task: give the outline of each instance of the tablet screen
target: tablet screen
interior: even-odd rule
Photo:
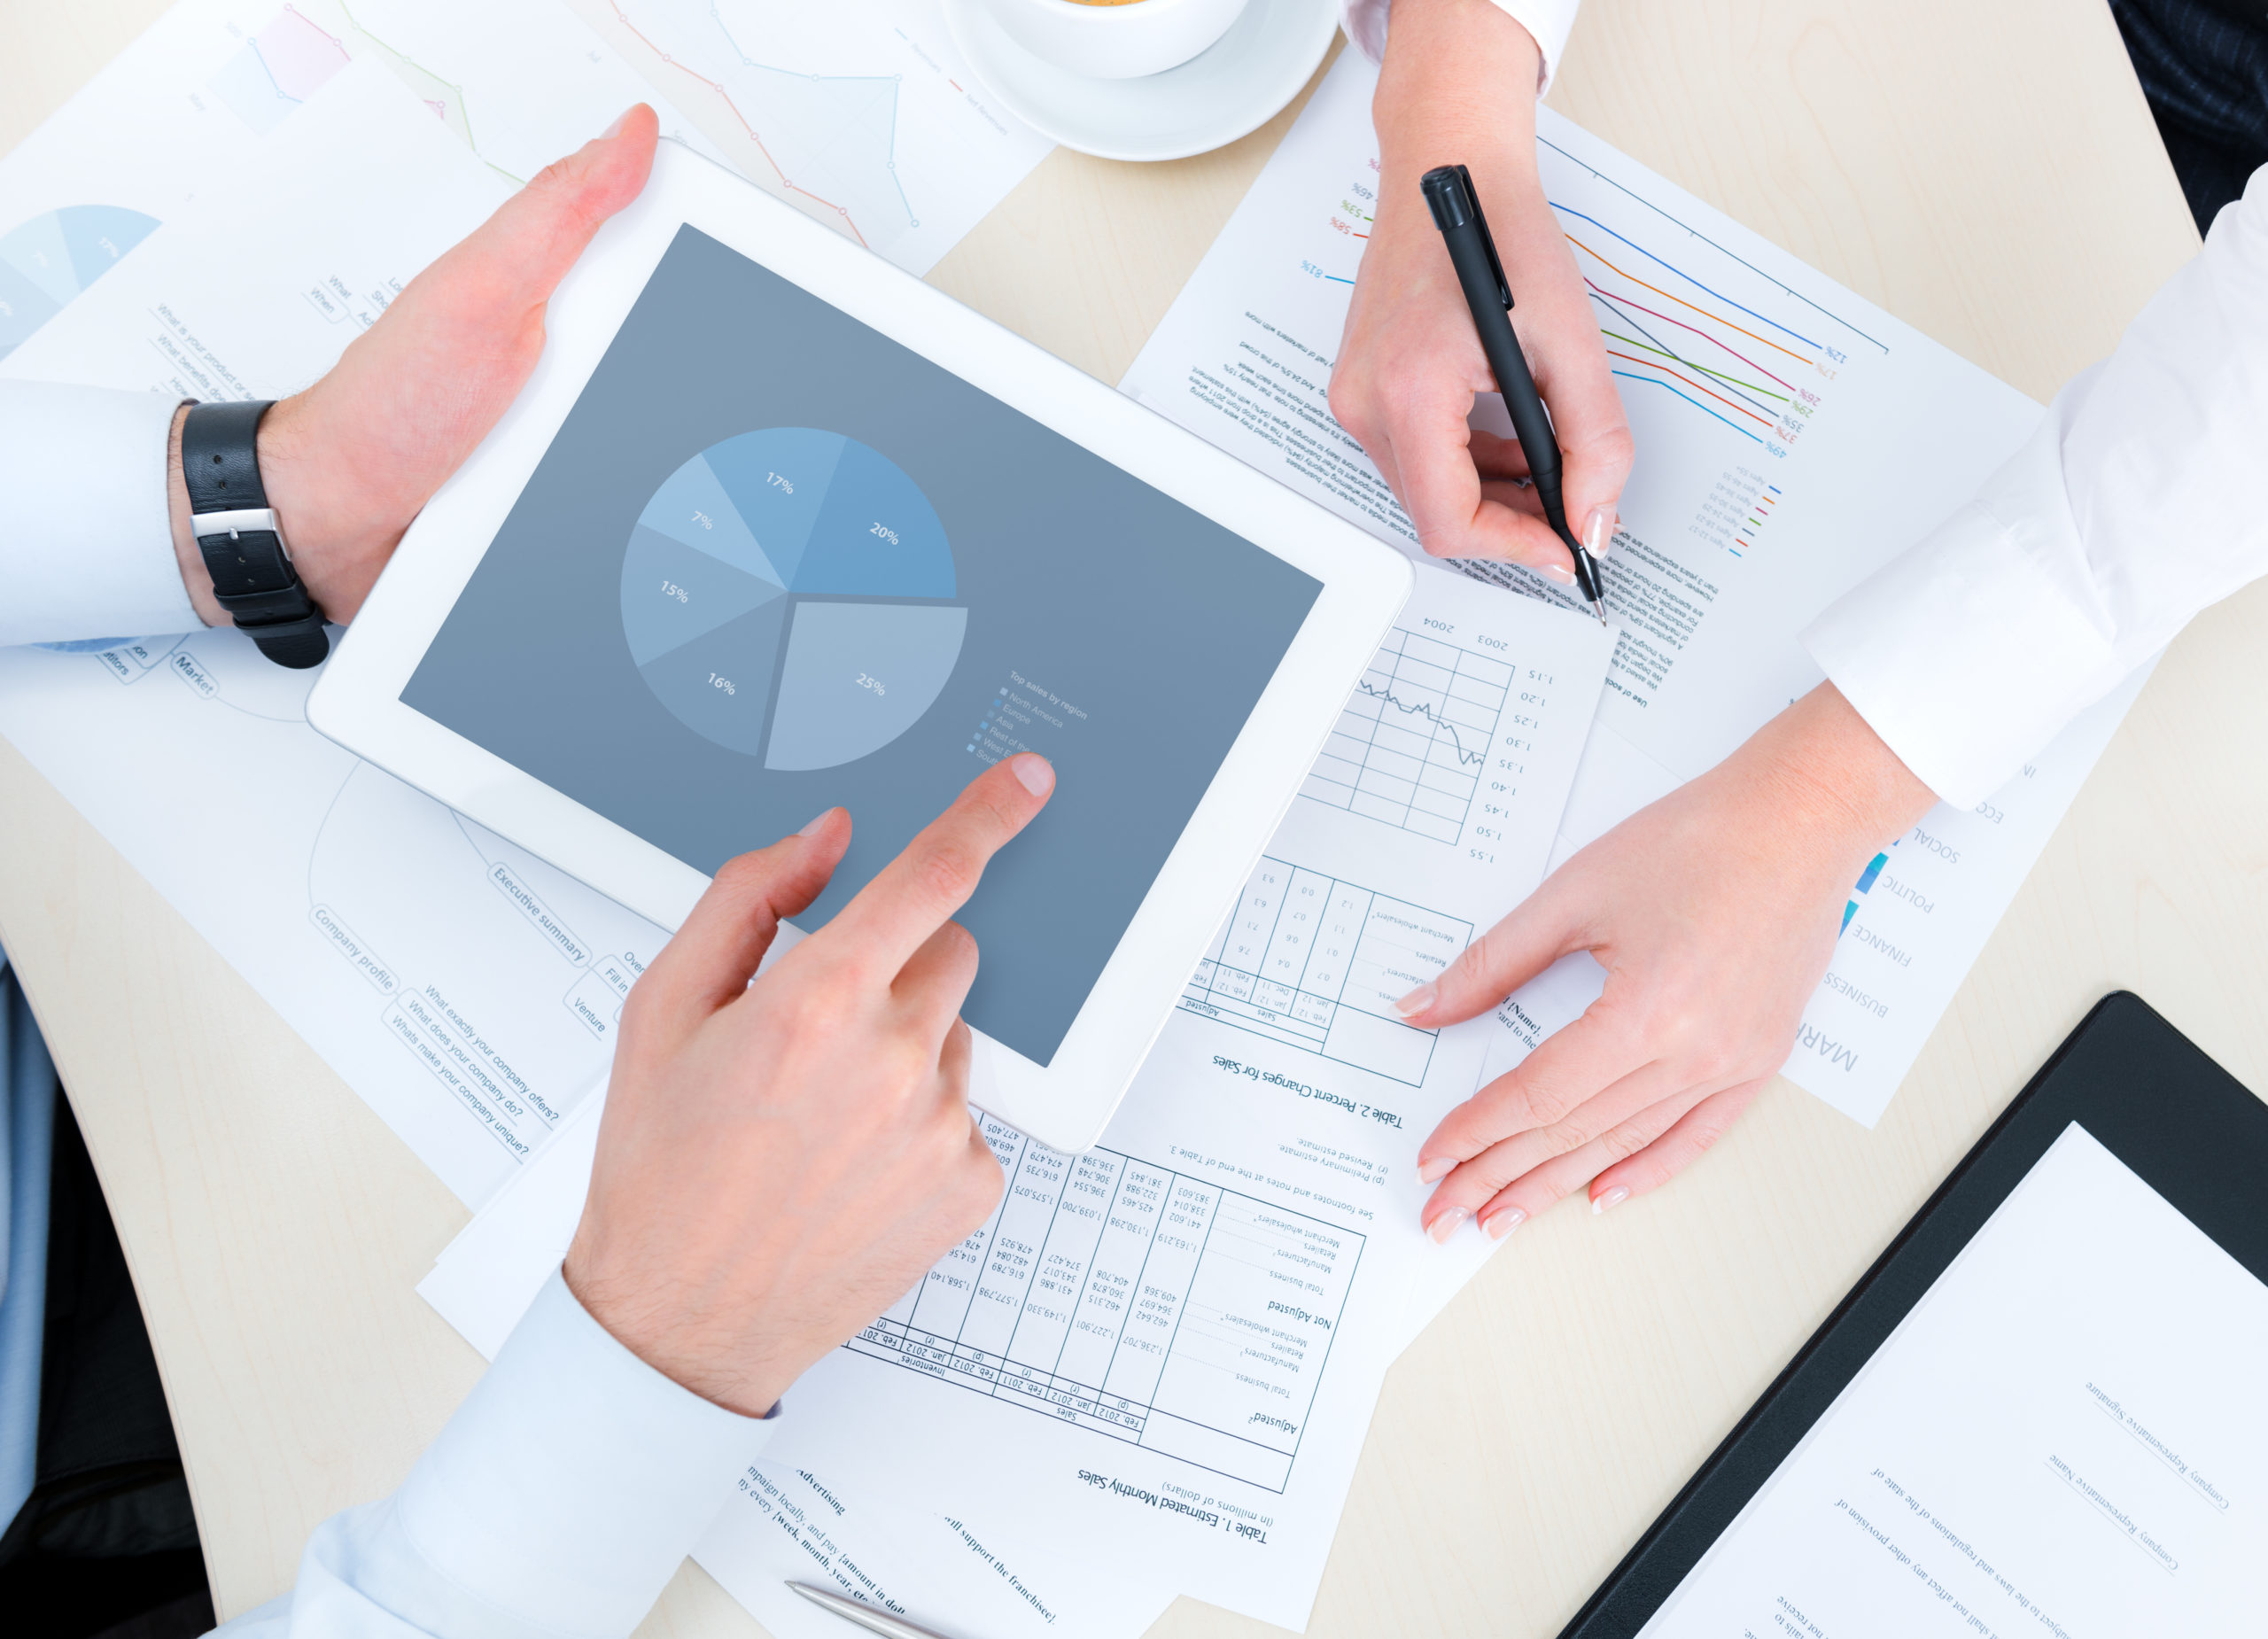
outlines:
[[[1049,1062],[1322,589],[1317,580],[689,226],[680,229],[404,690],[402,703],[701,871],[790,833],[831,804],[849,807],[856,836],[827,894],[798,923],[818,927],[987,765],[1026,749],[1051,758],[1059,781],[1048,810],[994,864],[962,920],[981,943],[981,971],[964,1013],[971,1024],[1030,1060]]]
[[[1666,1639],[1906,1639],[1909,1635],[2101,1639],[2110,1635],[2256,1633],[2268,1588],[2268,1415],[2259,1374],[2268,1354],[2268,1287],[2075,1121],[2071,1122],[1641,1631]]]

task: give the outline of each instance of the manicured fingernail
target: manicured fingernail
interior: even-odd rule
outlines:
[[[634,111],[634,104],[632,109],[627,109],[612,122],[601,135],[600,141],[610,140],[618,135],[624,128],[631,112]]]
[[[1606,508],[1595,508],[1587,517],[1582,538],[1586,550],[1595,558],[1603,558],[1606,554],[1613,532],[1614,515]]]
[[[1622,1203],[1629,1198],[1631,1192],[1627,1186],[1616,1185],[1593,1199],[1592,1208],[1595,1216],[1602,1214]]]
[[[827,822],[835,810],[833,806],[819,813],[800,828],[797,834],[799,837],[809,837],[818,832]]]
[[[1457,1165],[1454,1159],[1447,1157],[1436,1157],[1422,1161],[1418,1167],[1417,1176],[1421,1184],[1432,1185],[1446,1176]]]
[[[1021,753],[1010,759],[1012,770],[1028,790],[1036,796],[1045,796],[1052,788],[1056,778],[1052,766],[1045,758],[1033,753]]]
[[[1443,1244],[1473,1215],[1467,1209],[1459,1207],[1444,1210],[1428,1227],[1427,1233],[1436,1244]]]
[[[1437,985],[1429,982],[1418,987],[1399,998],[1393,1005],[1398,1014],[1404,1019],[1412,1018],[1432,1007],[1437,994]],[[1425,1176],[1421,1169],[1421,1177]]]
[[[1524,1210],[1517,1208],[1509,1208],[1487,1218],[1483,1224],[1484,1231],[1492,1240],[1500,1241],[1507,1238],[1526,1220],[1527,1215]]]
[[[1550,563],[1537,566],[1538,571],[1548,579],[1564,586],[1573,586],[1576,580],[1572,568],[1555,563]]]

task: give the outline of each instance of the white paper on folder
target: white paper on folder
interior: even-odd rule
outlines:
[[[1940,1634],[1990,1638],[2256,1632],[2268,1587],[2267,1415],[2257,1366],[2268,1348],[2268,1289],[2077,1122],[2071,1123],[1780,1466],[1642,1632],[1671,1639],[1752,1632],[1873,1639]]]
[[[1608,563],[1607,598],[1621,634],[1604,701],[1570,806],[1565,836],[1576,846],[1713,765],[1821,678],[1795,637],[1815,613],[1949,514],[2030,433],[2039,407],[1546,109],[1539,111],[1539,168],[1585,277],[1638,454]],[[1325,394],[1379,180],[1369,109],[1376,70],[1343,52],[1121,384],[1130,395],[1408,552],[1418,553],[1414,532],[1372,463],[1331,417]],[[1787,1075],[1866,1125],[1877,1120],[2139,688],[2140,676],[2084,715],[1991,801],[1967,813],[1939,806],[1903,838],[1882,838],[1884,863],[1852,889],[1853,911],[1826,980],[1807,1010]],[[1522,570],[1468,564],[1474,573],[1564,604],[1568,595]],[[1556,1027],[1562,996],[1534,998],[1529,1022]],[[1527,1050],[1520,1034],[1507,1032],[1493,1068],[1503,1068]],[[1485,400],[1478,414],[1502,423],[1502,403]]]
[[[477,1205],[544,1139],[607,1063],[622,996],[664,938],[663,931],[339,749],[306,726],[303,704],[315,673],[276,668],[232,630],[126,642],[102,655],[0,649],[0,730],[248,980],[457,1194]],[[230,193],[166,226],[0,363],[0,373],[203,397],[280,396],[319,375],[400,285],[486,216],[510,188],[396,78],[367,60],[332,74],[290,119],[290,141],[264,143],[244,157]],[[224,882],[210,867],[221,856],[241,862]]]

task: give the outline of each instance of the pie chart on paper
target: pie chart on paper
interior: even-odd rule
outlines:
[[[4,357],[160,225],[155,217],[120,206],[80,204],[49,211],[0,233],[0,359]]]
[[[622,624],[632,659],[657,699],[680,721],[711,742],[782,771],[823,770],[873,755],[913,726],[936,702],[957,664],[967,626],[947,536],[926,495],[893,462],[861,442],[820,429],[775,427],[723,439],[684,462],[653,493],[627,543],[621,583]]]

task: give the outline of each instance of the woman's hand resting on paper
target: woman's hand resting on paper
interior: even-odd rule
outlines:
[[[1443,163],[1467,164],[1517,299],[1512,320],[1564,450],[1564,497],[1570,525],[1595,555],[1605,552],[1633,455],[1629,431],[1575,257],[1542,191],[1535,162],[1534,105],[1541,58],[1534,38],[1489,0],[1395,0],[1373,112],[1380,150],[1379,195],[1328,395],[1333,415],[1374,460],[1433,556],[1506,560],[1527,565],[1563,585],[1573,584],[1571,559],[1520,479],[1527,469],[1518,442],[1467,428],[1474,394],[1496,390],[1469,310],[1418,185],[1423,173]]]
[[[1430,1029],[1481,1014],[1565,954],[1588,950],[1608,974],[1598,1001],[1445,1118],[1419,1150],[1420,1178],[1441,1183],[1423,1212],[1428,1232],[1441,1241],[1471,1219],[1497,1239],[1564,1196],[1587,1185],[1596,1212],[1659,1185],[1710,1146],[1787,1060],[1801,1015],[1830,959],[1849,892],[1872,855],[1924,815],[1936,799],[1829,683],[1822,685],[1776,718],[1719,766],[1631,817],[1566,861],[1526,901],[1469,947],[1439,980],[1399,1003],[1409,1022]]]
[[[1054,774],[1044,757],[1024,752],[989,770],[826,925],[750,983],[781,922],[822,893],[851,837],[850,815],[830,809],[794,836],[729,862],[628,998],[586,1204],[563,1270],[568,1285],[594,1319],[644,1361],[704,1398],[750,1415],[763,1415],[804,1371],[897,1300],[948,1248],[980,1226],[1001,1195],[1004,1176],[966,1104],[972,1040],[958,1013],[978,967],[975,941],[951,918],[972,895],[986,864],[1047,802]]]
[[[531,375],[544,344],[546,307],[556,284],[604,222],[639,195],[651,169],[658,128],[654,110],[639,104],[603,136],[551,166],[409,284],[371,328],[349,346],[336,365],[305,392],[277,402],[263,417],[257,439],[262,479],[304,584],[333,623],[351,621],[416,513],[493,426]],[[190,527],[190,509],[179,468],[183,411],[175,416],[171,443],[169,488],[175,551],[193,606],[209,626],[233,624],[219,605]]]

